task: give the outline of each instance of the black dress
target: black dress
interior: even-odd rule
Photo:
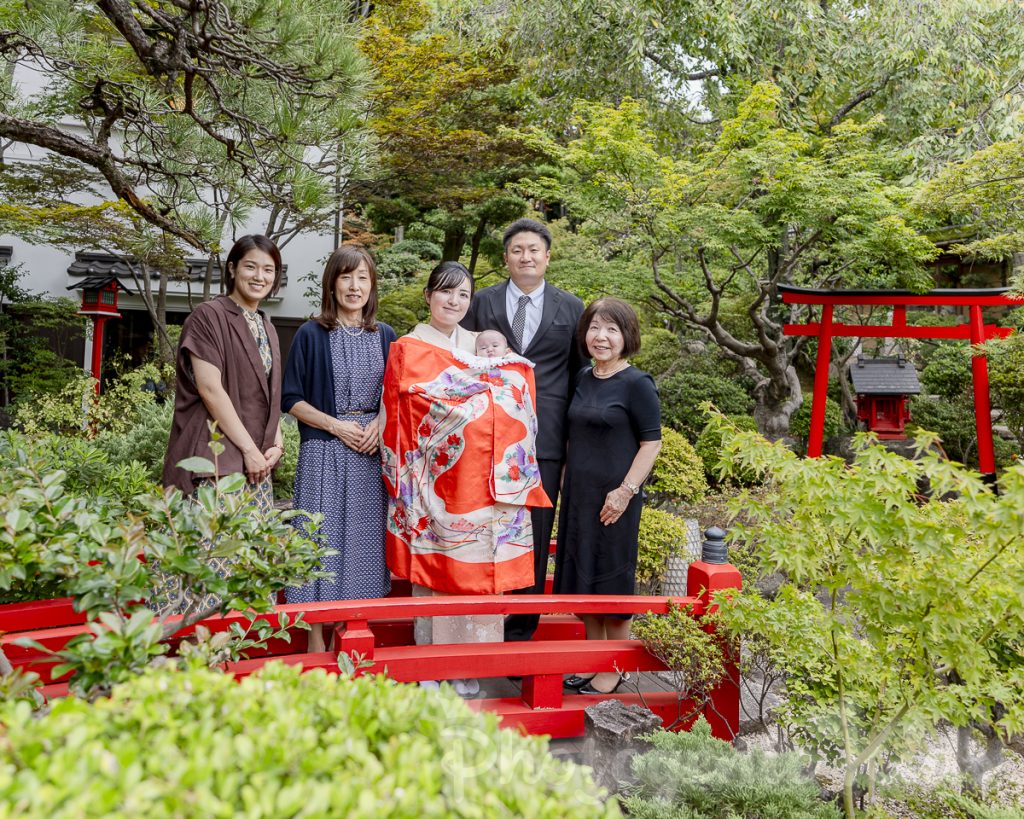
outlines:
[[[609,526],[602,525],[599,515],[608,493],[621,485],[639,449],[640,441],[661,440],[659,396],[653,378],[632,366],[606,379],[598,379],[589,367],[581,373],[568,412],[568,451],[561,495],[553,591],[562,594],[595,594],[628,595],[634,593],[642,494],[635,496],[617,522]]]

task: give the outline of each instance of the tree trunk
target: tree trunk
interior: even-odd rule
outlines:
[[[470,240],[471,252],[468,268],[470,275],[474,275],[475,269],[479,254],[480,245],[486,233],[487,225],[487,219],[482,215],[479,220],[476,228]]]
[[[443,242],[442,251],[442,261],[457,261],[461,255],[466,239],[465,230],[462,226],[446,228]]]
[[[754,411],[754,416],[761,434],[770,440],[777,440],[789,435],[789,425],[791,416],[802,404],[803,398],[802,389],[794,366],[787,364],[764,380],[755,390],[756,405]]]

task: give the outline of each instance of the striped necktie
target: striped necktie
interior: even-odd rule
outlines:
[[[526,309],[531,297],[527,295],[521,295],[518,300],[517,308],[513,318],[512,327],[513,334],[516,345],[521,353],[523,349],[523,337],[525,329],[526,319]]]

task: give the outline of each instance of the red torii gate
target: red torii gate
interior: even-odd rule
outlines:
[[[1008,288],[962,289],[935,289],[919,294],[904,290],[822,290],[779,285],[778,290],[785,304],[821,305],[821,320],[817,322],[783,325],[783,335],[816,336],[818,344],[807,455],[812,458],[821,456],[832,337],[847,337],[965,339],[975,346],[994,338],[1006,338],[1013,329],[984,324],[982,310],[985,306],[1015,306],[1024,304],[1024,297],[1011,295]],[[972,374],[980,472],[986,475],[995,475],[987,358],[977,350],[972,357]],[[911,306],[940,306],[969,307],[968,324],[940,327],[914,326],[906,324],[906,307]],[[892,323],[888,325],[853,325],[832,321],[835,305],[871,305],[892,307]]]

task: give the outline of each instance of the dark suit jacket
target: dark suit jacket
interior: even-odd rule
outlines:
[[[541,323],[526,350],[517,349],[506,311],[508,281],[483,289],[475,294],[462,326],[471,331],[497,330],[503,333],[514,351],[533,361],[537,393],[538,430],[537,445],[539,459],[560,460],[564,459],[566,432],[566,414],[573,381],[582,364],[582,357],[576,342],[577,325],[584,308],[582,300],[546,282]]]

